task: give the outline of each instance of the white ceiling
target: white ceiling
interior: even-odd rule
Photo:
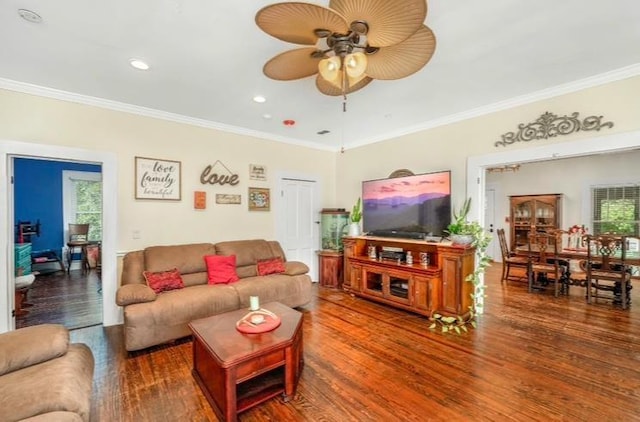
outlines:
[[[330,149],[363,144],[414,131],[455,118],[495,108],[498,102],[512,104],[555,92],[573,82],[601,81],[640,73],[640,1],[636,0],[482,0],[430,0],[426,22],[438,39],[435,55],[425,68],[405,79],[394,81],[375,81],[360,91],[349,95],[346,114],[342,112],[342,98],[322,95],[315,87],[314,77],[288,82],[270,80],[262,74],[262,64],[278,53],[297,47],[269,36],[254,25],[256,11],[276,1],[256,0],[109,0],[5,0],[0,3],[0,87],[55,96],[75,100],[106,105],[262,137]],[[44,18],[41,24],[28,23],[17,14],[20,8],[32,10]],[[144,58],[152,67],[149,72],[136,71],[128,65],[131,57]],[[253,103],[253,95],[265,95],[267,103]],[[297,121],[292,128],[282,124],[284,118]],[[327,135],[317,135],[320,130],[330,130]],[[326,0],[316,4],[328,5]]]

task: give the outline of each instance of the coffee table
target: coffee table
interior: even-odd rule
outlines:
[[[237,414],[282,393],[285,402],[294,397],[303,362],[302,314],[278,302],[270,302],[261,307],[274,313],[282,319],[280,326],[269,332],[254,334],[243,334],[236,329],[236,322],[249,312],[247,308],[193,321],[189,325],[193,335],[193,375],[219,418],[228,421],[237,421]]]

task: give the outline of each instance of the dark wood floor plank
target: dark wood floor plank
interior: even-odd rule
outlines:
[[[32,306],[25,308],[29,313],[16,317],[16,328],[46,323],[57,323],[65,325],[68,329],[73,329],[102,324],[102,312],[103,312],[100,275],[95,269],[88,272],[84,272],[80,270],[73,270],[68,273],[63,271],[56,272],[43,275],[37,275],[27,295],[27,300]]]
[[[524,282],[499,283],[500,265],[494,265],[488,271],[486,308],[477,328],[462,336],[431,331],[429,319],[315,285],[316,295],[311,303],[303,308],[305,364],[295,398],[288,403],[273,399],[240,415],[240,421],[447,421],[566,421],[640,420],[640,293],[634,289],[630,309],[623,311],[606,302],[589,305],[585,303],[583,288],[573,287],[569,296],[555,298],[551,292],[528,293]],[[72,339],[89,344],[96,358],[92,421],[217,421],[216,417],[191,375],[191,340],[187,339],[129,354],[124,349],[121,326],[108,327],[97,326],[72,331]]]

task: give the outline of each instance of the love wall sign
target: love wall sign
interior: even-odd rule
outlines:
[[[140,157],[135,157],[135,199],[171,200],[181,201],[181,162],[177,161]]]
[[[201,184],[208,184],[215,185],[217,184],[222,186],[227,185],[234,186],[239,183],[239,177],[237,174],[233,173],[218,159],[213,165],[207,165],[201,174],[200,179]],[[220,173],[220,167],[224,168],[224,172]]]

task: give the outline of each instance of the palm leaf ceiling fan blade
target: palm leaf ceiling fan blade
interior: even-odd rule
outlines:
[[[382,47],[376,52],[367,56],[368,62],[366,74],[374,79],[391,80],[404,78],[416,72],[426,65],[433,55],[436,45],[436,39],[434,34],[431,29],[424,25],[406,40],[399,44],[387,47]]]
[[[313,30],[322,29],[332,32],[343,33],[348,32],[348,23],[341,15],[330,9],[314,4],[298,2],[288,2],[270,5],[263,8],[256,13],[256,24],[265,32],[283,41],[305,45],[314,45],[319,38]]]
[[[343,16],[349,24],[355,21],[365,21],[369,28],[367,35],[367,41],[371,46],[384,47],[400,43],[417,31],[424,22],[427,12],[427,4],[425,0],[405,0],[401,2],[388,0],[330,0],[329,7]]]
[[[322,57],[313,57],[312,54],[318,50],[313,47],[306,47],[304,48],[290,50],[275,56],[264,65],[263,70],[265,75],[272,79],[285,81],[299,79],[313,75],[318,72],[318,64]]]
[[[348,87],[344,92],[342,90],[331,83],[325,80],[322,76],[318,75],[316,79],[316,86],[320,92],[326,95],[333,96],[338,96],[351,93],[356,91],[364,87],[369,84],[373,79],[369,77],[365,77],[361,80],[352,86]]]

